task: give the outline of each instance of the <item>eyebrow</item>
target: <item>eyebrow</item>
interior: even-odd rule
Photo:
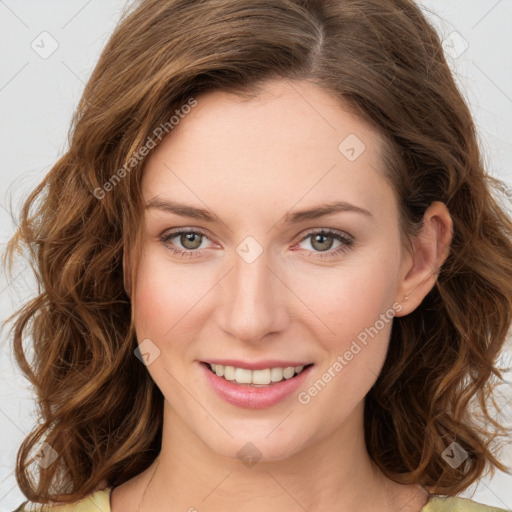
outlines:
[[[366,216],[372,217],[372,214],[366,209],[344,201],[333,202],[294,212],[287,212],[278,224],[294,224],[305,220],[309,220],[340,212],[353,212],[362,214]],[[215,214],[205,209],[200,208],[168,200],[153,198],[147,203],[146,208],[150,209],[152,208],[162,210],[182,216],[196,219],[212,223],[221,223],[220,218]]]

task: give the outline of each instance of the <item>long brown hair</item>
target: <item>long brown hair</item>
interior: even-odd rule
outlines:
[[[136,347],[131,305],[123,278],[123,251],[129,256],[134,283],[140,245],[142,200],[139,186],[146,156],[141,148],[159,144],[158,128],[168,127],[171,116],[208,90],[228,90],[243,95],[256,94],[267,79],[308,80],[323,88],[377,130],[386,141],[387,175],[399,199],[401,228],[408,237],[418,232],[425,209],[435,200],[447,204],[455,226],[451,251],[439,273],[436,285],[412,314],[394,319],[388,356],[377,382],[365,399],[365,433],[369,455],[389,478],[403,484],[420,483],[433,493],[452,495],[463,490],[480,477],[487,466],[505,469],[492,451],[492,443],[504,429],[486,406],[501,375],[496,363],[512,321],[512,221],[497,197],[502,185],[485,171],[469,109],[457,88],[443,54],[440,39],[419,8],[410,0],[142,0],[128,10],[106,45],[81,98],[71,126],[69,148],[24,203],[18,231],[9,244],[8,255],[13,256],[17,248],[28,247],[40,288],[38,295],[13,315],[13,347],[17,362],[36,390],[41,421],[19,447],[16,469],[17,482],[28,499],[44,503],[74,501],[94,491],[102,481],[116,487],[148,467],[159,452],[162,432],[163,396],[133,352]],[[43,440],[59,455],[51,465],[38,467],[38,480],[30,478],[34,450]],[[441,455],[450,442],[455,442],[469,455],[464,467],[452,468]],[[33,362],[27,360],[22,340],[31,335],[34,352]]]

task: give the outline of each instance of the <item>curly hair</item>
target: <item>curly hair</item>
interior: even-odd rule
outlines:
[[[505,431],[487,407],[502,376],[497,362],[512,323],[512,219],[497,196],[506,188],[485,170],[472,117],[447,65],[439,36],[412,0],[144,0],[128,8],[106,45],[78,104],[69,133],[69,148],[24,202],[18,229],[8,246],[10,266],[15,252],[27,247],[38,284],[38,293],[9,319],[16,362],[35,388],[40,422],[19,447],[16,466],[17,484],[29,500],[43,502],[73,502],[94,491],[103,480],[116,487],[146,469],[161,450],[163,395],[133,352],[137,346],[130,298],[123,270],[123,258],[129,258],[133,284],[140,255],[143,206],[140,183],[146,159],[142,147],[162,141],[159,130],[182,105],[206,91],[223,90],[250,97],[269,79],[309,80],[337,98],[340,103],[379,131],[386,143],[386,175],[399,200],[400,226],[406,241],[420,230],[424,212],[434,200],[446,203],[453,221],[453,238],[449,256],[439,272],[437,282],[414,313],[394,319],[388,354],[379,377],[365,399],[365,436],[369,455],[388,478],[403,484],[421,484],[433,494],[455,495],[480,478],[487,467],[508,471],[493,452],[493,444]],[[32,473],[33,451],[43,441],[59,454],[54,463],[38,469],[37,480]],[[452,468],[440,455],[453,440],[469,454],[464,467]],[[33,347],[33,361],[29,362],[22,342],[29,336]]]

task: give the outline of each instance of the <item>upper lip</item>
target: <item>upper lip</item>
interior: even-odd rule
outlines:
[[[230,359],[210,359],[202,362],[209,364],[219,364],[225,366],[232,366],[238,368],[253,370],[272,368],[283,368],[290,367],[305,366],[312,363],[311,362],[297,361],[271,360],[265,360],[254,362]]]

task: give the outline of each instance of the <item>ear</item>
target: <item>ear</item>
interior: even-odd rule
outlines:
[[[131,269],[129,264],[127,255],[128,251],[126,243],[123,250],[123,277],[124,287],[125,291],[129,298],[131,298]]]
[[[453,235],[453,223],[446,204],[435,200],[426,211],[423,218],[423,225],[421,231],[412,241],[412,249],[404,248],[404,254],[400,280],[397,289],[396,301],[402,304],[402,308],[395,316],[404,316],[415,310],[434,286],[437,280],[440,269],[448,256]]]

